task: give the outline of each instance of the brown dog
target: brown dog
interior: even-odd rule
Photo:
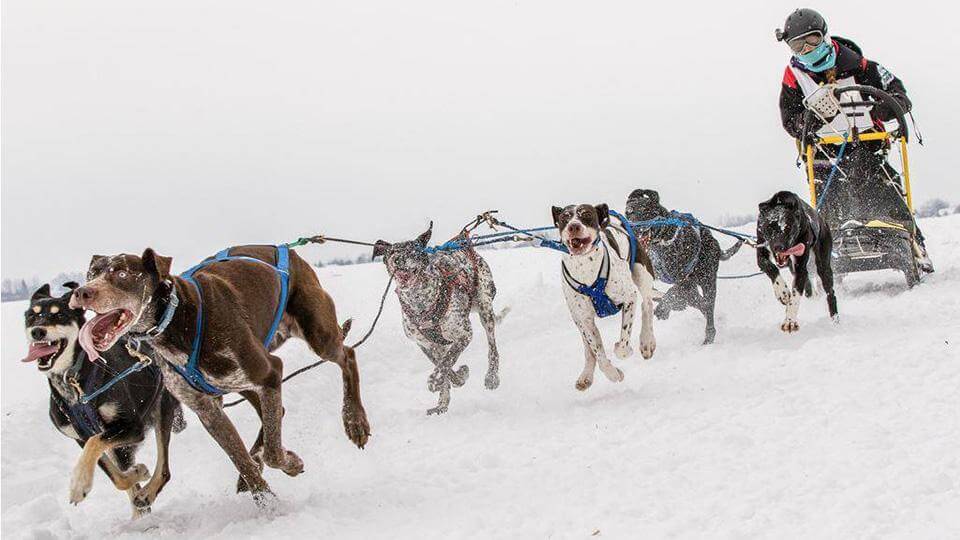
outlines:
[[[291,250],[289,254],[289,295],[277,332],[267,348],[263,342],[276,316],[282,286],[276,268],[279,251],[271,246],[244,246],[231,249],[229,254],[240,259],[218,260],[192,274],[197,287],[181,277],[169,275],[172,258],[159,256],[149,247],[140,255],[93,256],[88,272],[88,282],[74,292],[70,306],[92,310],[98,315],[88,323],[92,331],[82,341],[92,354],[109,349],[123,334],[152,341],[168,390],[197,413],[205,428],[230,457],[240,474],[238,490],[250,489],[259,503],[271,492],[262,475],[263,463],[293,476],[303,471],[303,461],[294,453],[283,448],[281,441],[281,419],[284,412],[281,399],[282,360],[270,353],[291,336],[304,339],[318,356],[341,367],[344,387],[343,422],[348,438],[362,449],[371,433],[359,391],[359,373],[354,351],[342,343],[346,329],[338,327],[334,303],[321,286],[311,267]],[[198,332],[204,337],[197,344],[196,366],[202,380],[221,392],[238,392],[248,399],[260,415],[262,426],[256,442],[249,452],[222,407],[221,397],[204,391],[181,374],[195,347],[194,342]]]

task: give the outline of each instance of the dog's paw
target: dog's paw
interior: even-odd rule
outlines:
[[[454,387],[461,387],[465,384],[469,377],[469,366],[463,365],[455,371],[450,371],[449,375],[449,379],[451,383]]]
[[[633,350],[627,341],[619,342],[619,341],[615,344],[614,351],[616,356],[620,359],[624,359],[628,358],[633,355]]]
[[[136,505],[136,501],[134,501],[134,506],[132,510],[131,520],[137,520],[149,515],[152,511],[150,506],[141,507]]]
[[[793,333],[799,331],[799,322],[794,319],[788,318],[783,321],[780,328],[783,332],[788,333]]]
[[[605,367],[601,365],[601,370],[608,379],[612,382],[622,382],[624,378],[624,373],[620,369],[616,367],[611,364]]]
[[[142,464],[137,464],[121,473],[114,480],[114,484],[117,489],[125,491],[134,487],[139,483],[148,481],[150,477],[149,471],[146,465]]]
[[[132,503],[135,508],[149,511],[155,499],[155,494],[146,488],[140,488],[132,498]]]
[[[274,514],[279,512],[279,498],[267,487],[253,492],[253,500],[257,507],[263,512],[270,514]]]
[[[497,372],[491,370],[486,374],[485,381],[485,387],[489,390],[493,390],[499,387],[500,381],[499,376]]]
[[[593,383],[593,377],[589,376],[581,375],[577,380],[575,384],[576,390],[581,391],[585,391],[591,387]]]
[[[264,469],[263,458],[263,450],[262,447],[255,452],[251,453],[251,457],[257,465],[260,473],[262,474]],[[238,476],[236,489],[237,493],[248,492],[249,488],[242,476]]]
[[[704,340],[702,344],[707,345],[714,343],[716,335],[716,328],[707,328],[705,332],[705,336]]]
[[[304,471],[304,464],[301,458],[296,453],[282,448],[278,455],[268,457],[265,455],[264,462],[272,468],[280,469],[289,476],[296,476]]]
[[[426,415],[437,415],[445,413],[449,410],[447,406],[437,406],[426,411]]]
[[[369,439],[371,433],[369,423],[365,411],[362,407],[349,407],[345,406],[343,412],[343,422],[346,435],[358,448],[363,449]]]
[[[70,503],[77,505],[86,498],[92,488],[92,469],[81,467],[75,470],[71,479],[70,490]]]
[[[656,341],[655,337],[651,335],[646,339],[641,336],[640,345],[640,349],[641,355],[644,359],[648,359],[652,358],[656,349]]]

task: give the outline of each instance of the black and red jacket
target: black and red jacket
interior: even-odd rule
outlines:
[[[834,68],[820,73],[814,73],[804,68],[795,58],[791,58],[791,65],[805,72],[817,83],[828,83],[827,74],[834,71],[833,81],[853,77],[857,84],[874,87],[888,93],[899,102],[905,113],[910,111],[912,106],[902,81],[881,65],[864,57],[860,48],[854,42],[836,36],[832,40],[837,56]],[[789,66],[784,71],[779,103],[783,127],[793,138],[800,138],[803,131],[803,122],[805,110],[803,103],[804,94]],[[891,120],[896,117],[887,107],[877,106],[871,112],[874,122]],[[822,122],[815,118],[816,125],[807,127],[811,134],[821,127]]]

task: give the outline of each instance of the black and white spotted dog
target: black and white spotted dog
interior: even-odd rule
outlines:
[[[757,228],[757,265],[771,280],[776,298],[786,307],[786,316],[780,327],[783,332],[791,333],[799,330],[798,313],[801,294],[811,297],[813,293],[808,264],[812,252],[821,283],[826,294],[829,313],[836,323],[838,314],[831,263],[832,245],[831,231],[819,213],[794,193],[782,190],[759,205]],[[788,286],[781,276],[779,268],[789,267],[794,277],[792,286]]]
[[[622,360],[633,354],[630,342],[635,315],[637,290],[641,297],[641,330],[639,343],[642,357],[648,360],[654,353],[656,346],[652,322],[654,289],[652,267],[643,247],[635,242],[636,255],[632,267],[629,260],[631,248],[630,236],[623,226],[611,224],[608,206],[581,204],[552,208],[553,219],[567,252],[561,263],[564,296],[573,319],[581,334],[584,343],[585,361],[584,367],[575,384],[576,389],[584,391],[592,385],[597,365],[606,377],[613,382],[622,382],[623,374],[607,357],[600,332],[594,319],[620,312],[622,316],[620,338],[614,348],[615,355]]]
[[[29,348],[23,362],[36,362],[37,369],[46,375],[50,389],[49,416],[55,427],[64,435],[76,441],[84,449],[74,468],[70,489],[70,500],[74,505],[83,500],[91,490],[94,467],[98,465],[118,489],[126,491],[133,506],[133,516],[137,517],[149,511],[157,496],[169,479],[168,450],[171,432],[182,431],[184,425],[180,403],[164,389],[160,371],[154,365],[131,374],[85,404],[80,402],[79,389],[87,395],[102,387],[120,370],[124,370],[137,362],[125,349],[125,340],[102,354],[111,367],[107,369],[98,363],[90,362],[79,344],[79,333],[85,323],[84,310],[69,308],[69,302],[75,282],[64,285],[72,290],[61,296],[51,296],[49,284],[42,286],[33,295],[24,316]],[[154,428],[157,445],[157,465],[151,477],[145,465],[136,463],[136,454],[150,428]]]
[[[742,239],[724,252],[709,229],[693,226],[658,226],[636,231],[644,239],[657,279],[671,286],[659,301],[655,314],[661,320],[667,319],[672,311],[680,311],[691,305],[701,312],[706,320],[704,344],[713,343],[716,335],[714,315],[715,309],[719,263],[733,257],[743,244]],[[626,216],[632,222],[642,222],[668,217],[671,213],[660,203],[659,194],[656,190],[636,189],[629,195],[626,205]]]
[[[488,369],[485,379],[486,388],[492,390],[499,386],[499,356],[495,339],[495,326],[506,315],[507,307],[496,315],[493,305],[496,289],[489,265],[471,248],[453,251],[425,252],[432,234],[432,227],[412,241],[391,244],[381,240],[376,243],[373,256],[382,256],[388,272],[396,282],[396,290],[402,310],[404,331],[408,338],[413,339],[434,365],[434,370],[428,380],[428,390],[440,393],[437,406],[428,410],[428,414],[446,413],[449,405],[451,387],[460,387],[467,381],[470,367],[463,365],[454,370],[457,360],[472,339],[472,329],[469,317],[471,310],[478,313],[487,337],[488,349]]]

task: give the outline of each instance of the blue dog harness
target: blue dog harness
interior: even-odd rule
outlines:
[[[623,304],[617,304],[606,294],[606,286],[609,278],[610,264],[609,248],[603,243],[604,251],[597,277],[591,285],[586,285],[573,278],[563,262],[561,262],[563,276],[568,285],[577,292],[590,298],[591,302],[598,317],[602,318],[614,315],[620,312]],[[630,222],[622,215],[610,209],[609,213],[620,220],[629,238],[629,253],[628,260],[630,269],[636,263],[637,241]],[[601,239],[598,234],[597,241]]]
[[[200,263],[182,273],[181,277],[195,287],[198,295],[196,331],[189,358],[185,366],[170,364],[194,389],[207,394],[217,396],[226,393],[212,385],[206,380],[198,367],[198,363],[202,344],[204,327],[202,289],[199,283],[194,277],[196,273],[210,265],[218,262],[238,260],[259,263],[267,266],[274,270],[280,279],[281,290],[277,311],[270,329],[263,343],[268,348],[276,333],[287,303],[289,291],[289,246],[279,244],[276,248],[276,266],[257,258],[246,256],[229,256],[230,247],[219,252],[215,256]]]

